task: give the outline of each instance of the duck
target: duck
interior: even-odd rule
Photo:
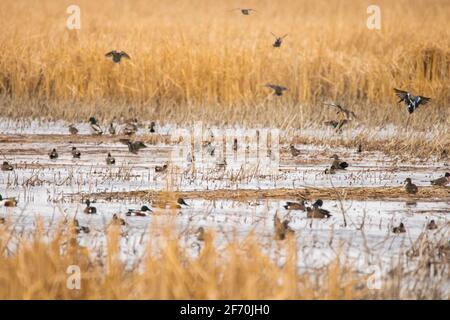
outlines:
[[[350,121],[357,118],[356,114],[351,110],[343,107],[339,104],[335,103],[325,103],[323,104],[327,106],[334,107],[337,111],[335,112],[339,115],[342,115],[344,118],[344,120]]]
[[[133,209],[129,209],[127,213],[125,214],[128,216],[137,216],[144,217],[149,215],[153,212],[152,211],[148,206],[144,205],[140,208],[140,210]]]
[[[231,10],[237,10],[242,11],[240,12],[244,15],[250,15],[251,12],[258,12],[254,9],[250,8],[236,8]]]
[[[72,147],[72,151],[71,151],[73,158],[78,158],[78,160],[81,156],[81,152],[76,149],[76,147]]]
[[[12,197],[8,198],[3,198],[1,194],[0,195],[0,203],[1,203],[6,207],[16,207],[18,202],[16,198]]]
[[[148,128],[150,133],[155,133],[156,131],[155,126],[156,128],[156,124],[153,120],[149,125]]]
[[[133,119],[127,121],[124,128],[123,129],[123,134],[130,136],[135,134],[138,130],[138,123],[137,119]]]
[[[323,204],[323,202],[321,199],[317,199],[315,203],[312,204],[312,209],[311,207],[307,207],[306,209],[307,213],[307,218],[320,218],[318,219],[328,218],[332,216],[329,211],[321,208]]]
[[[299,199],[299,202],[292,202],[288,201],[283,207],[287,210],[300,210],[305,211],[306,209],[306,207],[305,200],[301,199]]]
[[[86,207],[83,212],[86,214],[95,214],[97,213],[97,209],[94,207],[89,204],[91,204],[90,200],[86,200]]]
[[[438,228],[438,226],[435,221],[436,220],[431,220],[427,225],[427,229],[429,230],[433,230]]]
[[[288,90],[288,88],[283,86],[269,83],[268,83],[264,86],[269,88],[273,90],[274,90],[274,92],[273,94],[277,96],[282,96],[284,91]]]
[[[115,224],[120,225],[124,225],[122,226],[126,225],[126,221],[118,216],[117,214],[113,214],[112,218],[112,222]]]
[[[206,234],[204,227],[199,227],[196,231],[195,233],[197,240],[202,242],[205,241],[205,232]]]
[[[76,233],[86,233],[86,234],[90,233],[90,228],[86,226],[81,226],[79,223],[78,219],[74,219],[73,222],[75,227]]]
[[[295,147],[292,143],[290,146],[290,151],[292,156],[295,157],[299,156],[301,153],[301,151],[299,149],[295,148]]]
[[[158,173],[163,173],[167,171],[168,165],[169,164],[165,164],[161,166],[155,166],[155,172]]]
[[[73,124],[70,124],[69,127],[69,132],[71,135],[75,135],[78,134],[79,131],[78,130]]]
[[[131,57],[124,51],[119,51],[113,50],[105,54],[105,57],[112,57],[112,61],[117,64],[120,63],[122,58],[131,59]]]
[[[4,171],[13,171],[14,169],[14,167],[7,161],[3,161],[2,165],[1,166],[1,170]]]
[[[92,134],[98,135],[102,135],[103,134],[103,130],[101,128],[97,123],[97,121],[95,117],[90,117],[89,120],[91,130]]]
[[[283,35],[282,37],[278,37],[278,36],[271,32],[271,33],[275,38],[275,42],[273,43],[273,47],[277,48],[281,47],[282,42],[283,40],[288,34]]]
[[[432,99],[427,97],[421,96],[415,96],[413,95],[409,92],[402,90],[401,90],[394,88],[394,90],[395,94],[401,99],[396,103],[404,102],[407,108],[407,111],[411,114],[421,105],[425,105]]]
[[[235,138],[234,137],[233,146],[232,148],[234,152],[237,152],[238,148],[238,142],[237,138]]]
[[[450,172],[446,172],[443,177],[441,177],[437,179],[431,181],[431,185],[438,186],[445,186],[450,183]]]
[[[106,158],[106,162],[108,165],[112,165],[115,164],[115,158],[111,156],[111,153],[108,153]]]
[[[336,120],[332,120],[324,121],[323,123],[324,125],[333,127],[338,132],[342,132],[342,130],[343,126],[350,122],[348,119],[342,119],[338,121]]]
[[[416,194],[418,191],[418,187],[414,184],[412,182],[411,178],[406,178],[405,183],[406,181],[405,190],[408,194]]]
[[[276,213],[274,217],[274,222],[275,234],[274,236],[275,240],[284,240],[290,235],[296,234],[295,233],[295,232],[289,225],[289,221],[287,220],[281,221],[278,217]]]
[[[405,233],[406,231],[406,229],[403,223],[400,223],[399,226],[393,228],[392,231],[392,232],[397,234],[400,233]]]
[[[177,200],[177,203],[176,208],[179,209],[183,208],[183,206],[189,206],[185,201],[183,198],[179,197]]]
[[[116,134],[116,129],[113,123],[114,122],[111,122],[109,127],[108,130],[109,134],[114,135]]]
[[[324,174],[334,174],[336,173],[336,169],[332,166],[329,166],[331,167],[325,169],[324,172]]]
[[[58,158],[58,154],[55,148],[53,149],[49,152],[49,158],[52,159],[56,159]]]
[[[334,159],[331,165],[331,169],[332,168],[336,170],[344,170],[349,166],[347,162],[341,161],[340,160],[338,156],[338,155],[335,154],[330,158]]]
[[[140,141],[136,141],[132,142],[133,141],[128,141],[127,143],[129,152],[134,153],[132,154],[136,154],[140,151],[139,150],[147,147],[144,143]]]

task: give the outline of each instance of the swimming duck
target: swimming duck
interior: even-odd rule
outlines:
[[[448,172],[446,172],[444,176],[437,179],[431,181],[431,184],[437,186],[445,186],[450,183],[450,173]]]
[[[71,151],[73,158],[78,158],[78,160],[81,156],[81,152],[76,149],[76,147],[72,147],[72,151]]]
[[[0,202],[6,207],[16,207],[18,202],[14,197],[7,198],[3,198],[1,194],[0,195]]]
[[[120,63],[122,58],[131,59],[131,58],[126,52],[122,51],[119,52],[115,50],[114,50],[105,54],[105,57],[112,57],[113,62],[116,63]]]
[[[431,220],[427,225],[427,229],[429,230],[433,230],[438,228],[438,226],[435,222],[435,220]]]
[[[58,154],[55,148],[53,149],[49,152],[49,158],[52,159],[56,159],[58,158]]]
[[[75,127],[74,126],[72,123],[70,126],[69,124],[69,132],[71,135],[75,135],[78,134],[78,129]]]
[[[197,240],[200,241],[205,241],[205,229],[203,227],[199,227],[195,233],[196,235]]]
[[[300,198],[299,202],[290,202],[288,201],[283,207],[287,210],[300,210],[304,211],[306,208],[305,204],[305,200],[301,199]]]
[[[94,207],[89,204],[91,204],[90,200],[86,200],[86,207],[83,212],[87,214],[95,214],[97,213],[97,209]]]
[[[91,130],[92,134],[98,135],[102,135],[103,133],[103,131],[97,123],[97,121],[95,117],[90,117],[89,120]]]
[[[117,214],[113,214],[112,218],[112,222],[115,224],[120,225],[126,225],[126,221],[118,216]]]
[[[332,158],[334,159],[331,165],[331,169],[332,168],[336,170],[342,170],[346,169],[349,166],[347,162],[340,161],[339,156],[335,154],[330,158]]]
[[[114,122],[111,122],[109,127],[108,130],[111,135],[115,135],[116,133],[116,129],[113,123]]]
[[[139,150],[147,147],[144,143],[140,141],[136,141],[132,142],[133,141],[128,141],[127,143],[129,152],[134,153],[132,154],[137,154]]]
[[[288,235],[292,235],[295,233],[293,229],[289,226],[289,221],[287,220],[281,221],[275,213],[274,220],[275,233],[274,238],[277,240],[282,240],[286,239]]]
[[[86,226],[80,226],[79,221],[76,219],[74,219],[73,222],[75,227],[76,233],[90,233],[90,228]]]
[[[176,208],[181,209],[183,205],[184,206],[189,206],[185,201],[183,198],[179,197],[177,200],[177,204]]]
[[[397,234],[400,233],[405,233],[406,231],[406,229],[403,223],[400,223],[399,226],[393,228],[392,231],[392,232]]]
[[[144,217],[149,215],[153,212],[152,211],[148,206],[144,205],[143,205],[140,210],[131,209],[130,208],[126,214],[128,216],[137,216]]]
[[[106,163],[109,165],[111,165],[115,164],[115,158],[111,156],[111,155],[109,152],[106,158]]]
[[[274,90],[274,95],[278,96],[282,96],[283,95],[283,91],[286,91],[288,88],[279,85],[273,84],[272,84],[269,83],[264,86],[270,88],[273,90]]]
[[[301,151],[299,149],[295,148],[295,147],[292,143],[290,146],[290,151],[292,156],[295,157],[299,156],[301,153]]]
[[[148,128],[150,133],[155,133],[156,131],[155,126],[156,128],[156,123],[153,121],[152,121],[149,126]]]
[[[167,170],[168,166],[169,165],[165,164],[162,166],[155,166],[155,172],[159,173],[163,173]]]
[[[424,105],[428,103],[431,99],[423,96],[415,96],[408,92],[394,88],[395,94],[401,99],[397,102],[399,103],[403,101],[405,104],[410,115],[411,114],[422,104],[423,105]]]
[[[236,8],[231,10],[237,10],[242,11],[240,12],[244,15],[250,15],[250,13],[254,11],[255,13],[256,11],[257,10],[250,8]]]
[[[320,218],[318,219],[328,218],[332,216],[329,211],[321,208],[323,204],[323,202],[321,199],[317,199],[315,203],[312,204],[312,209],[311,207],[307,207],[306,209],[307,213],[307,218]]]
[[[278,37],[278,36],[271,32],[271,33],[275,38],[275,42],[273,43],[273,47],[278,48],[281,46],[283,39],[288,35],[286,34],[281,37]]]
[[[411,178],[406,178],[405,183],[406,181],[405,189],[408,194],[416,194],[418,191],[418,187],[414,184],[412,182]]]
[[[1,170],[4,171],[13,171],[14,169],[12,165],[7,161],[3,161],[2,165],[1,166]]]

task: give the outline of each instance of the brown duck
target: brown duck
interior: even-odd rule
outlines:
[[[295,157],[299,156],[301,153],[301,151],[299,149],[295,148],[295,147],[292,143],[290,146],[290,151],[292,156]]]
[[[1,170],[4,171],[13,171],[14,169],[12,165],[7,161],[4,161],[1,166]]]
[[[311,207],[306,208],[307,214],[307,218],[312,218],[321,219],[328,218],[332,216],[329,211],[321,208],[323,204],[323,200],[319,199],[312,205],[312,209]]]
[[[290,202],[288,201],[283,207],[287,210],[298,210],[305,211],[306,209],[305,200],[301,199],[300,198],[299,202]]]
[[[392,231],[392,232],[397,234],[401,233],[405,233],[406,231],[406,229],[403,223],[400,223],[399,226],[393,228]]]
[[[418,187],[414,184],[412,182],[411,178],[407,178],[405,181],[406,183],[405,187],[405,191],[409,194],[416,194],[418,191]]]
[[[437,186],[445,186],[450,183],[450,172],[446,172],[444,176],[437,179],[431,181],[431,184]]]

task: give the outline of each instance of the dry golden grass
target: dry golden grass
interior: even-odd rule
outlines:
[[[277,125],[296,125],[307,120],[319,121],[332,112],[319,105],[323,100],[337,100],[351,105],[367,124],[405,123],[406,107],[396,105],[392,87],[405,88],[433,98],[433,103],[422,108],[412,117],[411,126],[426,128],[433,124],[449,124],[450,78],[450,52],[449,47],[450,3],[444,0],[378,1],[382,11],[382,29],[376,32],[366,28],[367,8],[371,1],[305,0],[247,1],[246,6],[257,8],[258,12],[248,17],[230,9],[244,5],[240,1],[222,2],[203,0],[147,1],[141,0],[97,2],[84,0],[79,1],[82,21],[81,31],[69,31],[65,27],[67,17],[66,8],[73,2],[52,0],[33,2],[22,0],[8,0],[1,6],[0,19],[2,49],[0,53],[0,90],[3,116],[60,118],[84,120],[92,113],[105,120],[117,116],[139,116],[143,118],[182,121],[197,119],[220,122],[256,122]],[[117,66],[103,56],[112,49],[126,50],[133,58]],[[289,86],[288,94],[276,100],[263,85],[268,82]],[[272,48],[273,38],[270,33],[289,34],[281,48]]]

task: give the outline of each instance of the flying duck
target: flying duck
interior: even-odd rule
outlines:
[[[250,15],[250,13],[254,11],[254,12],[258,12],[254,9],[250,8],[236,8],[231,10],[237,10],[242,11],[240,12],[244,15]]]
[[[14,169],[12,165],[7,161],[3,161],[2,165],[1,166],[1,170],[4,171],[13,171]]]
[[[281,46],[283,39],[288,35],[286,34],[281,37],[278,37],[278,36],[271,32],[271,33],[275,38],[275,42],[273,43],[273,47],[278,48]]]
[[[444,176],[437,179],[431,181],[431,184],[437,186],[445,186],[450,183],[450,173],[448,172],[446,172]]]
[[[352,120],[353,119],[357,119],[357,117],[355,113],[351,110],[343,107],[339,104],[333,103],[324,103],[324,105],[333,107],[336,109],[336,113],[339,115],[342,115],[348,121]]]
[[[103,131],[97,123],[97,121],[95,117],[90,117],[89,120],[91,130],[92,134],[99,135],[103,134]]]
[[[423,105],[424,105],[428,103],[431,99],[423,96],[415,96],[408,92],[394,88],[395,94],[401,99],[397,102],[399,103],[403,101],[405,104],[410,115],[411,114],[422,104]]]
[[[405,183],[406,181],[405,190],[408,194],[416,194],[418,191],[418,187],[414,184],[412,182],[411,178],[406,178]]]
[[[116,63],[120,63],[122,58],[131,59],[131,58],[126,52],[122,51],[119,52],[115,50],[114,50],[105,54],[105,57],[112,57],[113,62]]]
[[[268,83],[264,86],[269,88],[273,90],[274,90],[274,92],[273,94],[277,96],[281,96],[283,95],[283,91],[285,91],[289,88],[286,87],[274,84],[273,84]]]

